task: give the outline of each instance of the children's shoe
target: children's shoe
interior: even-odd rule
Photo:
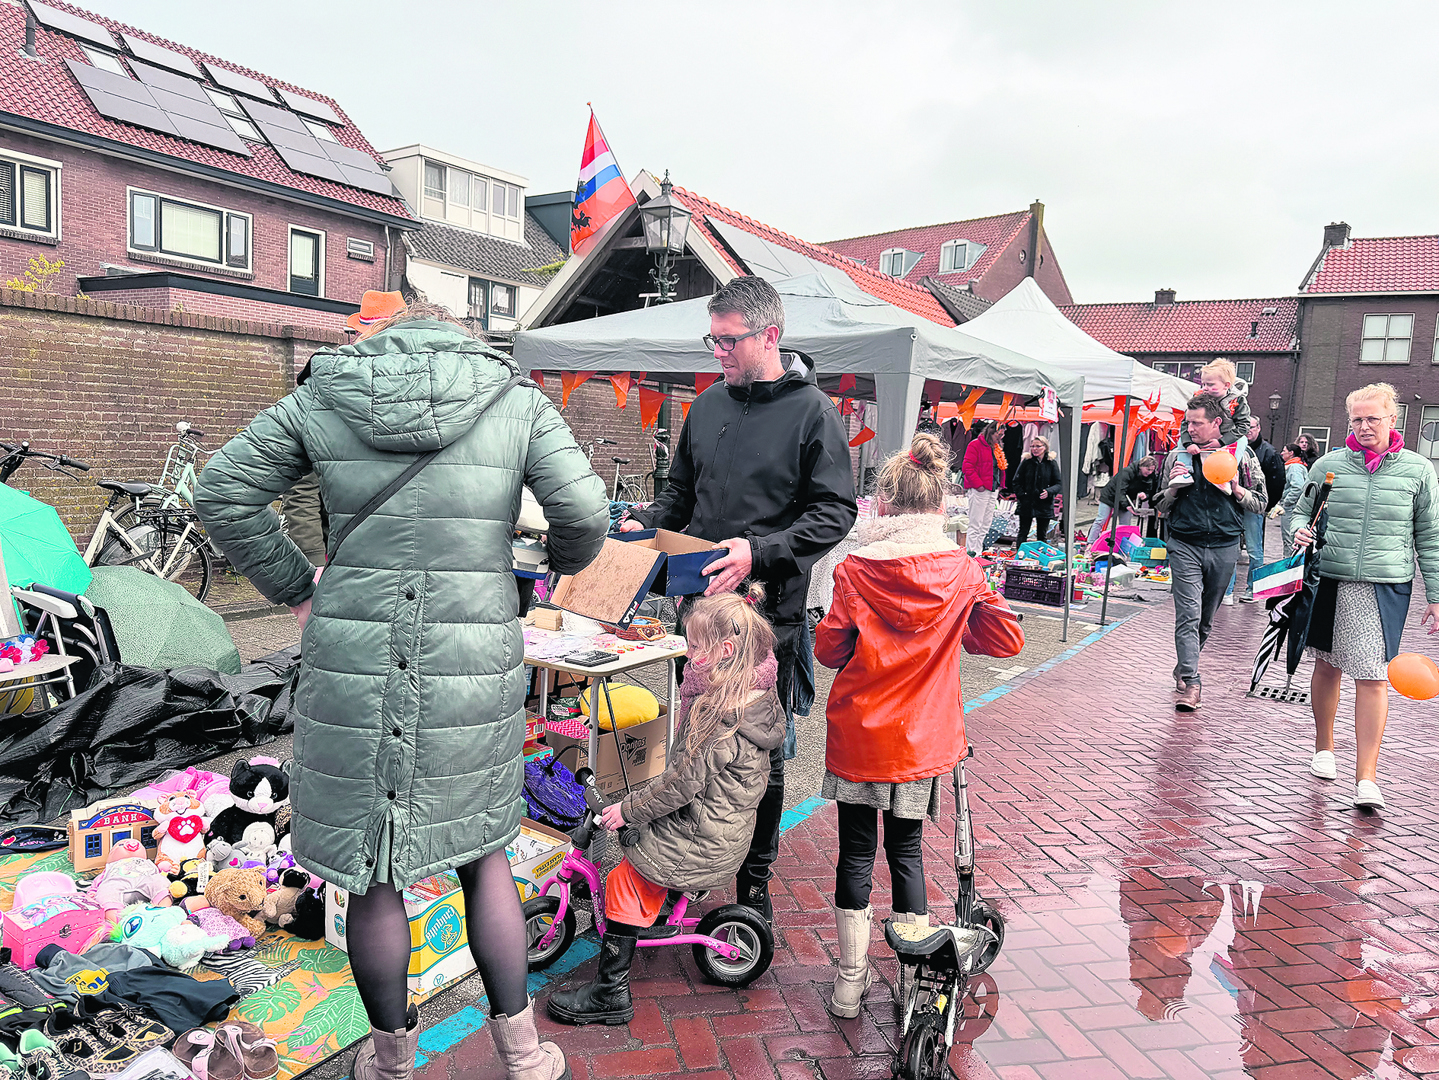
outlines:
[[[552,1019],[575,1025],[598,1023],[613,1025],[628,1023],[635,1015],[630,989],[629,977],[637,942],[636,928],[626,927],[627,932],[620,932],[620,924],[610,922],[601,941],[599,969],[595,980],[576,989],[553,994],[547,1003],[547,1010]]]

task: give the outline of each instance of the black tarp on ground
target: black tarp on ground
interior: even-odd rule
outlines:
[[[268,743],[293,728],[291,705],[298,668],[298,646],[248,665],[236,676],[197,667],[160,670],[123,665],[100,667],[90,687],[75,698],[45,712],[10,718],[0,736],[0,824],[46,822],[108,796],[123,794],[169,772],[197,764],[231,750]]]

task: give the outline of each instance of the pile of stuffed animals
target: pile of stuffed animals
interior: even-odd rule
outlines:
[[[264,757],[237,762],[229,780],[192,769],[171,775],[134,795],[155,803],[157,854],[152,862],[139,839],[116,840],[99,875],[83,891],[105,911],[106,921],[97,934],[155,952],[169,965],[185,970],[193,968],[206,953],[234,951],[252,946],[270,924],[309,940],[324,937],[324,904],[321,880],[297,867],[289,851],[289,835],[278,822],[279,811],[288,803],[288,764]]]

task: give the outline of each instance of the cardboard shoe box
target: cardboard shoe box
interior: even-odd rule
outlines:
[[[600,731],[596,767],[588,764],[588,730],[584,721],[552,722],[548,725],[547,740],[556,760],[572,770],[591,766],[596,775],[596,785],[602,794],[609,796],[625,794],[624,778],[628,778],[630,789],[634,790],[663,772],[667,761],[666,745],[667,720],[664,708],[655,720],[620,729],[619,734],[624,751],[625,774],[621,774],[614,732]]]
[[[674,596],[703,592],[709,583],[700,570],[726,553],[709,542],[666,530],[644,530],[607,538],[597,559],[577,575],[560,577],[549,600],[558,607],[604,623],[628,628],[649,593]]]

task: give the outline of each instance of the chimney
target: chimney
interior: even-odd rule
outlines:
[[[1324,230],[1324,245],[1326,249],[1334,247],[1343,247],[1348,243],[1350,236],[1350,226],[1346,223],[1341,222],[1328,224]]]
[[[1160,289],[1155,291],[1154,303],[1156,306],[1163,305],[1170,305],[1175,303],[1176,295],[1176,290],[1172,289]]]
[[[1035,276],[1041,260],[1041,246],[1043,235],[1043,226],[1044,204],[1036,200],[1029,205],[1029,212],[1031,216],[1029,249],[1030,255],[1027,261],[1027,276],[1031,277]]]
[[[36,28],[36,21],[34,15],[27,10],[26,14],[24,56],[31,58],[37,58],[37,53],[35,40]]]

